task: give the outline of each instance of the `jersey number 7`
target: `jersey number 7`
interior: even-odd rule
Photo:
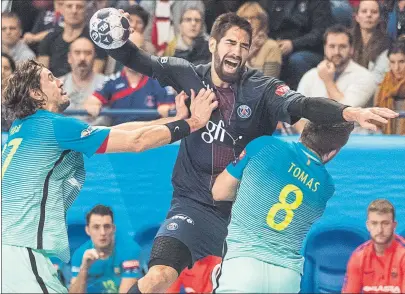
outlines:
[[[301,189],[296,186],[292,184],[287,184],[281,191],[279,195],[279,203],[277,203],[271,207],[267,215],[266,221],[269,226],[270,227],[278,231],[281,231],[287,228],[292,221],[294,214],[294,210],[298,208],[302,204],[303,198],[303,193]],[[285,219],[282,222],[278,223],[275,222],[275,216],[280,210],[284,210],[286,213]],[[291,203],[287,203],[287,197],[291,192],[295,194],[295,200]]]
[[[12,147],[3,164],[2,168],[2,172],[1,179],[3,179],[5,173],[13,157],[21,143],[23,139],[21,138],[16,138],[12,140],[5,145],[2,152],[2,157],[8,147]]]

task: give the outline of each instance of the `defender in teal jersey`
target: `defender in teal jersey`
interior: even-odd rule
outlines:
[[[354,126],[350,123],[328,126],[315,125],[309,122],[302,133],[300,142],[289,143],[270,136],[263,136],[250,142],[240,156],[238,162],[231,163],[218,177],[212,189],[214,199],[218,201],[232,201],[236,199],[232,209],[232,215],[224,248],[224,256],[215,293],[299,293],[304,259],[300,254],[303,241],[311,226],[323,214],[327,202],[334,193],[334,184],[324,165],[333,158],[346,143]]]
[[[138,152],[167,144],[205,126],[213,110],[217,105],[214,93],[202,90],[196,98],[192,94],[192,116],[188,119],[182,120],[188,116],[184,92],[175,98],[179,116],[151,122],[140,122],[128,123],[109,128],[92,127],[83,122],[60,114],[69,104],[69,99],[63,89],[63,83],[46,68],[34,61],[30,60],[19,65],[9,80],[3,94],[3,104],[7,115],[11,115],[15,120],[10,128],[8,140],[4,146],[2,156],[2,291],[8,293],[68,292],[58,281],[57,275],[48,257],[55,256],[66,262],[70,260],[66,224],[66,212],[79,193],[85,179],[83,155],[90,156],[95,153],[114,152]]]

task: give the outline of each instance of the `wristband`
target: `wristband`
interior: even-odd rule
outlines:
[[[177,120],[179,121],[171,122],[164,125],[169,128],[171,135],[171,139],[170,144],[179,140],[189,135],[190,133],[190,127],[188,123],[184,120]]]

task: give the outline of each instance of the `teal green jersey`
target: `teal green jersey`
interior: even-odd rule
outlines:
[[[232,218],[228,230],[226,259],[238,257],[251,257],[302,273],[304,259],[300,253],[303,241],[311,226],[323,214],[327,202],[334,193],[334,185],[320,158],[301,143],[289,143],[270,136],[265,136],[256,139],[249,143],[237,162],[232,163],[227,167],[227,171],[236,178],[241,180],[236,199],[232,211]]]
[[[14,121],[10,129],[8,139],[2,150],[2,244],[25,247],[42,250],[51,256],[56,256],[66,262],[70,260],[66,224],[66,212],[78,195],[85,180],[83,153],[91,157],[106,141],[110,130],[106,128],[94,128],[79,120],[43,110],[39,110],[34,114],[23,119]]]

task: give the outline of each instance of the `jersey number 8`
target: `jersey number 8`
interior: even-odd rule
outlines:
[[[281,191],[279,195],[279,202],[272,206],[267,215],[267,224],[272,228],[278,231],[281,231],[287,228],[292,221],[294,214],[294,210],[298,208],[302,204],[303,198],[303,193],[301,189],[294,185],[288,183]],[[275,222],[275,216],[280,210],[284,210],[286,213],[285,219],[282,222],[278,223]],[[295,200],[291,203],[287,203],[287,198],[290,192],[295,193]]]

